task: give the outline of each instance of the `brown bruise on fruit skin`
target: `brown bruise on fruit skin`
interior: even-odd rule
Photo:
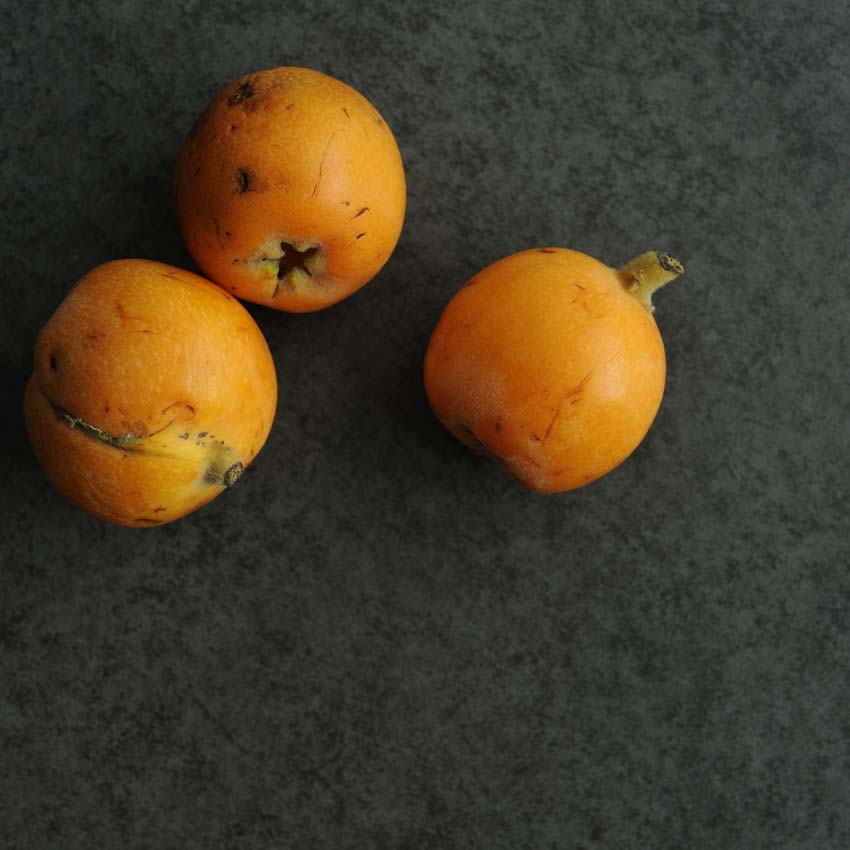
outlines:
[[[233,107],[244,103],[248,100],[255,96],[256,92],[251,80],[247,79],[239,83],[232,94],[227,98],[227,105]]]

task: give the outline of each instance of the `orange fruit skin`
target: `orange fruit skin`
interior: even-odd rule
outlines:
[[[207,277],[241,298],[285,311],[304,312],[322,309],[350,295],[374,277],[390,257],[401,232],[406,202],[405,175],[394,135],[380,114],[364,96],[343,82],[308,68],[284,67],[247,74],[227,87],[208,105],[182,146],[176,167],[175,194],[177,213],[186,246]],[[296,286],[282,286],[257,264],[267,248],[282,240],[305,242],[320,246],[327,273],[303,280]]]
[[[626,291],[615,270],[582,253],[557,247],[527,250],[499,260],[473,277],[450,301],[439,320],[427,350],[424,371],[426,391],[435,414],[457,439],[491,456],[528,488],[542,493],[575,489],[604,475],[627,458],[645,436],[657,412],[664,392],[666,365],[663,342],[652,315]]]
[[[27,429],[37,457],[52,484],[70,501],[96,517],[122,525],[144,527],[166,523],[191,512],[220,494],[254,458],[265,442],[275,414],[277,395],[276,372],[266,341],[251,316],[237,300],[203,278],[171,266],[143,260],[114,261],[92,270],[74,287],[39,334],[35,348],[34,371],[26,390],[24,407]]]

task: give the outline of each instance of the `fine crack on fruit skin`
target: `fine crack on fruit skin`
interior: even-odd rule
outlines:
[[[332,142],[337,133],[332,131],[325,148],[321,160],[317,179],[310,197],[312,198],[317,196],[323,175],[326,158]]]

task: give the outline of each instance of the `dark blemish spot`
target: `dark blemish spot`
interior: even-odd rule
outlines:
[[[51,354],[50,361],[50,368],[53,372],[58,371],[58,364],[55,356]]]
[[[576,283],[572,285],[581,290],[585,290],[586,288],[583,286],[579,284]]]
[[[201,165],[199,164],[196,168],[194,172],[193,171],[193,176],[197,177],[201,170]]]
[[[232,132],[236,130],[238,125],[233,124],[233,125],[230,126],[230,131]]]
[[[293,108],[295,104],[293,103],[288,103],[285,108],[287,111],[292,109]]]
[[[357,235],[356,238],[358,240],[362,238],[366,235],[365,232]]]
[[[271,296],[272,300],[276,298],[277,297],[279,293],[281,288],[280,284],[276,284],[275,288]]]
[[[244,468],[242,462],[237,462],[225,471],[223,478],[223,483],[226,488],[232,487],[238,480],[242,473]]]
[[[232,261],[231,266],[236,265],[241,261],[238,259],[236,259]]]
[[[126,316],[125,312],[121,303],[116,303],[115,307],[117,315],[123,320]]]
[[[154,513],[164,512],[165,511],[165,507],[164,506],[160,506],[160,507],[155,508]]]
[[[178,438],[182,440],[187,440],[189,437],[189,433],[184,433],[180,435],[179,436]]]
[[[200,432],[198,435],[199,439],[200,438],[206,437],[208,432],[204,431],[205,432]]]
[[[664,270],[678,274],[682,274],[684,270],[682,263],[675,258],[665,253],[656,253],[657,258],[659,263]]]
[[[237,189],[240,194],[244,193],[250,190],[252,181],[252,176],[250,172],[243,168],[239,168],[237,172],[236,179]]]
[[[216,235],[217,240],[219,244],[220,248],[224,249],[224,245],[221,233],[220,222],[218,218],[214,217],[213,219]]]
[[[343,201],[342,204],[348,206],[350,206],[350,202],[348,201]]]
[[[348,119],[350,120],[350,115],[348,111],[344,106],[342,109],[342,110]]]
[[[536,433],[532,433],[530,436],[531,441],[536,442],[540,442],[541,438]]]
[[[359,210],[352,219],[356,219],[364,214],[369,211],[369,207],[367,206]]]
[[[380,128],[381,127],[385,124],[384,123],[382,119],[376,116],[375,120],[376,126],[377,124]]]
[[[233,233],[230,231],[224,231],[225,236],[229,238],[233,236]]]
[[[169,279],[174,280],[178,280],[179,282],[179,278],[175,275],[171,273],[165,272],[159,272],[160,275]]]
[[[255,92],[251,83],[252,82],[246,80],[238,85],[233,94],[228,98],[227,103],[230,106],[234,106],[245,102],[255,95]]]
[[[500,420],[496,420],[494,424],[495,430],[498,431],[496,432],[501,431],[502,425],[501,421]]]
[[[557,252],[553,249],[549,248],[542,248],[538,249],[539,254],[540,253],[547,254],[552,254]]]
[[[104,415],[108,414],[110,410],[110,408],[111,407],[107,406],[103,408],[103,411]]]

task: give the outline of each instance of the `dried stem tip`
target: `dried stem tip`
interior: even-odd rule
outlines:
[[[631,261],[621,268],[618,273],[627,292],[635,298],[651,314],[654,310],[651,299],[654,292],[662,286],[678,277],[684,273],[684,268],[681,262],[668,254],[651,251],[641,255]]]

